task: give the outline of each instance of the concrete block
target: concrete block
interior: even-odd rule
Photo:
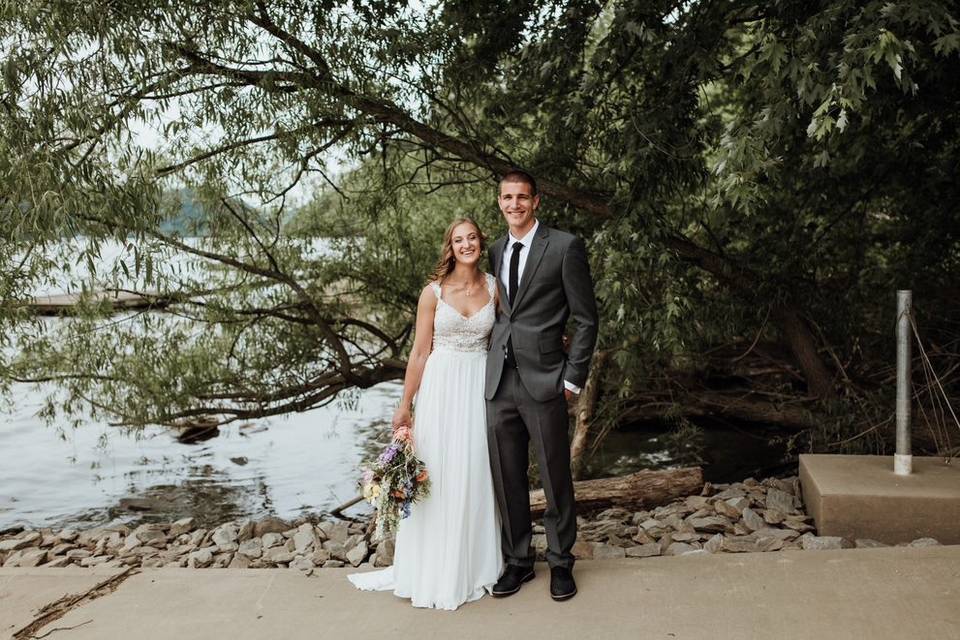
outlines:
[[[850,539],[869,538],[891,544],[906,542],[925,537],[932,537],[944,544],[960,544],[960,461],[949,465],[940,457],[913,457],[913,473],[908,476],[894,475],[893,456],[836,455],[811,455],[800,455],[799,473],[806,510],[814,519],[820,536],[843,536]]]

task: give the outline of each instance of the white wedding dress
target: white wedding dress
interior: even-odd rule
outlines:
[[[489,302],[480,310],[467,318],[443,300],[440,285],[432,285],[438,300],[434,322],[433,349],[425,365],[415,403],[414,448],[431,476],[431,493],[425,500],[413,505],[411,515],[401,521],[397,532],[393,566],[382,570],[348,575],[349,580],[361,590],[392,590],[396,596],[411,599],[413,606],[452,610],[467,602],[481,598],[498,580],[502,567],[500,532],[488,455],[484,384],[488,337],[495,320],[495,278],[486,274]]]

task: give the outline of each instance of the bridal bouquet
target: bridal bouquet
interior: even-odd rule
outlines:
[[[364,468],[360,483],[362,488],[363,496],[377,511],[375,536],[380,538],[387,532],[395,532],[400,520],[410,515],[411,505],[427,496],[430,488],[430,480],[424,463],[415,456],[413,449],[410,428],[402,427],[395,432],[393,441],[378,457],[372,467]]]

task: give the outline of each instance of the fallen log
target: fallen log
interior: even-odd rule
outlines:
[[[624,476],[574,482],[574,490],[578,511],[588,511],[615,506],[634,510],[645,509],[664,504],[676,499],[699,493],[703,486],[703,474],[700,466],[669,470],[644,470]],[[541,517],[546,508],[546,502],[543,490],[530,491],[531,515],[535,518]]]

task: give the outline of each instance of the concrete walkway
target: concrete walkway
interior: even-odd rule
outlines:
[[[149,569],[130,574],[112,592],[72,607],[61,617],[32,632],[54,640],[161,639],[258,639],[385,638],[400,634],[413,638],[540,638],[563,639],[637,638],[666,640],[800,638],[848,639],[960,638],[960,545],[923,548],[891,548],[835,551],[705,555],[628,560],[579,562],[576,571],[581,593],[568,603],[555,603],[548,597],[548,568],[539,564],[536,579],[511,598],[497,600],[487,597],[452,612],[416,609],[389,593],[356,592],[345,577],[349,570],[324,569],[309,578],[294,570]],[[40,607],[67,594],[81,593],[118,572],[114,570],[53,569],[0,569],[0,639],[9,637],[32,620]]]

